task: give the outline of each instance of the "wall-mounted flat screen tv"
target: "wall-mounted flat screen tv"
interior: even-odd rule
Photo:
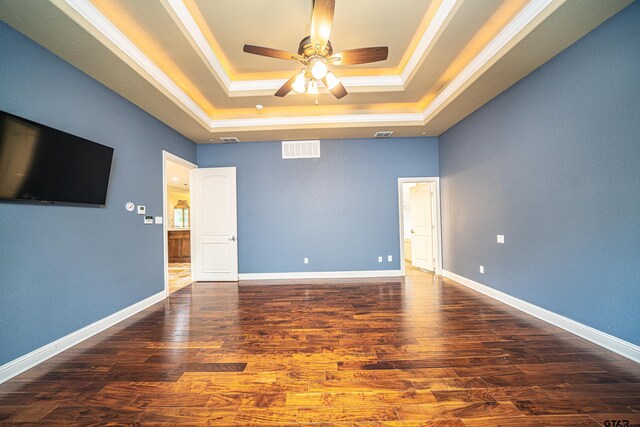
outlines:
[[[42,204],[53,204],[95,206],[105,206],[113,153],[113,148],[109,147],[0,111],[0,201],[27,202]]]

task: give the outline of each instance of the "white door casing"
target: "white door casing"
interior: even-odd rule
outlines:
[[[433,194],[432,187],[433,183],[423,183],[410,188],[410,204],[412,223],[412,227],[411,231],[412,237],[411,241],[412,263],[413,266],[431,271],[435,271],[434,258],[433,241],[434,233],[432,207],[432,200]]]
[[[224,168],[199,168],[191,171],[192,205],[192,257],[193,279],[197,281],[238,281],[237,219],[236,167],[226,167]]]

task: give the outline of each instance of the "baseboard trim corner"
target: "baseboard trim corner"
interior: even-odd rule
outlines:
[[[239,274],[239,280],[275,280],[298,279],[328,279],[351,278],[364,278],[387,277],[398,277],[402,276],[401,270],[366,270],[364,271],[338,271],[316,272],[293,272],[271,273],[245,273]]]
[[[0,367],[0,384],[1,384],[43,362],[58,354],[124,320],[158,302],[166,298],[166,294],[164,290],[93,323],[59,339],[43,346],[5,364]]]
[[[573,320],[517,298],[510,295],[449,271],[442,269],[442,275],[465,286],[499,301],[571,333],[618,354],[635,362],[640,363],[640,346],[634,344]]]

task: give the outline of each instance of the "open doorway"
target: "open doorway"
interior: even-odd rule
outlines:
[[[170,153],[163,151],[163,182],[164,240],[165,280],[165,293],[170,294],[192,283],[191,254],[191,194],[190,171],[198,166]]]
[[[439,201],[439,178],[399,178],[398,183],[399,205],[400,239],[401,265],[402,276],[406,274],[407,269],[416,269],[441,274],[442,267],[440,206]]]

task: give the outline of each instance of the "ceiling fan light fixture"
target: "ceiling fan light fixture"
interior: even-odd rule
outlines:
[[[319,94],[318,89],[317,82],[313,79],[312,78],[309,82],[309,84],[307,90],[307,94],[311,94],[315,95]]]
[[[320,80],[324,78],[327,74],[328,70],[327,66],[322,59],[317,59],[312,63],[311,68],[311,73],[314,78],[318,80]]]
[[[387,60],[389,47],[384,46],[357,48],[334,53],[330,37],[334,20],[335,4],[336,0],[313,0],[313,6],[310,27],[310,34],[302,39],[299,43],[297,54],[277,49],[252,45],[244,45],[243,51],[250,54],[285,60],[294,60],[303,64],[304,68],[302,73],[292,75],[273,95],[281,98],[293,91],[300,93],[318,94],[318,82],[322,81],[324,85],[336,99],[341,99],[348,94],[344,86],[328,68],[328,64],[352,65],[365,64]],[[318,100],[316,96],[316,105]]]
[[[299,93],[303,93],[307,90],[306,85],[305,69],[304,71],[303,69],[297,76],[294,82],[291,87],[292,87],[295,92]]]
[[[331,72],[328,72],[325,77],[325,78],[324,82],[327,88],[327,89],[331,90],[335,88],[340,82],[336,76]]]

